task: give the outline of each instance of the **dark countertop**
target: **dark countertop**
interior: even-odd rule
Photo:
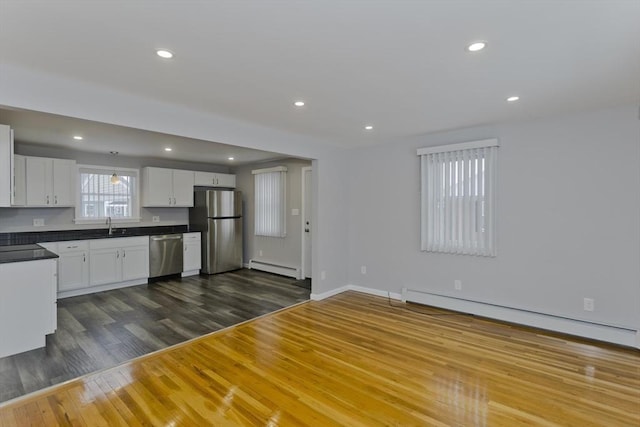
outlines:
[[[190,232],[188,225],[178,225],[176,226],[167,226],[133,227],[123,228],[114,227],[113,234],[109,236],[107,228],[93,229],[65,230],[59,231],[0,233],[0,249],[4,246],[27,245],[38,243],[77,240],[102,239],[106,238],[129,237]]]
[[[17,245],[0,247],[0,263],[8,263],[28,261],[59,258],[57,257],[59,256],[51,252],[36,244],[30,244],[26,245]]]

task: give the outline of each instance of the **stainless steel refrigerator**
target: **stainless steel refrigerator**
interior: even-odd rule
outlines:
[[[243,268],[242,204],[242,195],[240,191],[226,190],[195,190],[194,195],[194,207],[189,209],[189,220],[190,230],[202,232],[202,264],[201,273],[214,274]]]

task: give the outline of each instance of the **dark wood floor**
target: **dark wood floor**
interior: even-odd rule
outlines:
[[[164,280],[149,284],[58,300],[58,328],[56,333],[48,336],[46,347],[0,359],[0,402],[5,401],[92,372],[117,365],[131,359],[309,299],[310,290],[295,285],[294,279],[253,270],[241,270],[212,276],[205,275]]]

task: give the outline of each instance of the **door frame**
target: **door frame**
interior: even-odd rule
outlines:
[[[312,172],[312,166],[306,166],[301,168],[301,268],[299,277],[300,281],[305,279],[305,273],[306,265],[305,261],[306,257],[305,232],[305,218],[307,213],[305,208],[306,202],[307,197],[312,197],[312,194],[306,194],[306,171]],[[313,248],[313,240],[311,245]],[[309,178],[312,178],[311,174]]]

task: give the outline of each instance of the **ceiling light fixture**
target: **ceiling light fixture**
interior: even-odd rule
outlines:
[[[172,150],[172,148],[168,147],[167,147],[163,149],[167,152],[171,152]]]
[[[73,135],[73,139],[78,140],[83,140],[83,137],[78,135],[74,136]]]
[[[306,104],[304,103],[306,102],[298,100],[300,101],[294,101],[294,106],[298,107],[302,107]]]
[[[476,52],[481,50],[485,48],[486,46],[486,42],[482,41],[478,41],[471,44],[467,47],[467,50],[471,52]]]
[[[519,96],[511,96],[505,99],[507,100],[505,101],[510,102],[514,102],[519,100],[520,99]]]
[[[367,125],[363,128],[366,130],[372,130],[373,128],[373,126],[371,125]]]
[[[234,159],[234,157],[228,157],[228,160],[233,161]]]
[[[174,54],[171,52],[165,49],[158,49],[156,52],[158,56],[165,59],[169,59],[173,58]]]
[[[121,183],[120,179],[115,170],[110,179],[111,184],[116,185]],[[120,153],[117,151],[110,151],[110,154],[114,156],[116,156]]]

